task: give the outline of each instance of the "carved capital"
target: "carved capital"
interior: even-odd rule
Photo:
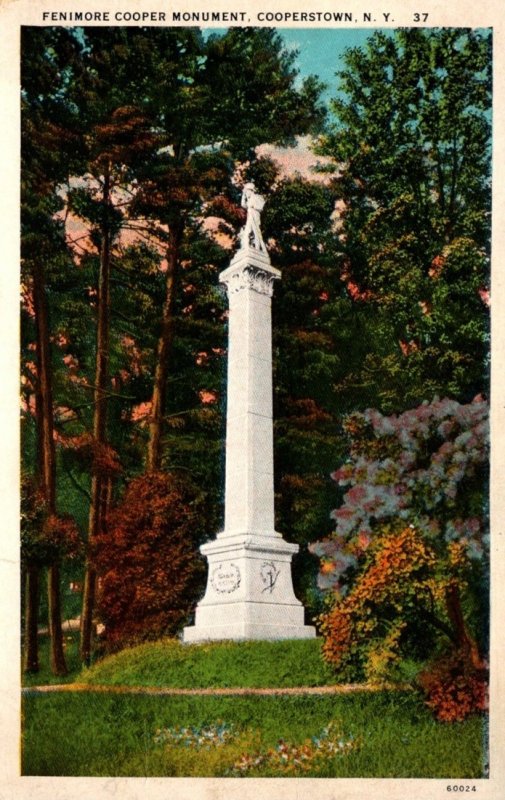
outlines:
[[[274,281],[277,276],[270,272],[252,265],[247,265],[238,268],[228,274],[222,282],[227,286],[228,295],[249,289],[272,298]]]

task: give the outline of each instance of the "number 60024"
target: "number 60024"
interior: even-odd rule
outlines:
[[[469,791],[476,792],[478,788],[474,785],[447,785],[447,792],[471,792]]]

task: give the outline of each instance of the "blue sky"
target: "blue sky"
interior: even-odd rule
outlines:
[[[373,34],[374,29],[366,28],[354,29],[336,28],[332,29],[324,28],[301,29],[297,28],[283,28],[278,30],[288,48],[298,49],[299,53],[297,64],[301,78],[305,77],[310,74],[318,75],[321,80],[328,85],[326,96],[333,97],[338,83],[335,73],[343,67],[342,56],[347,48],[352,47],[363,46],[368,38]]]

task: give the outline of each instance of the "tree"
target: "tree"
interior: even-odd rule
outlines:
[[[322,558],[320,585],[331,591],[330,609],[322,618],[327,658],[340,668],[384,675],[405,653],[425,660],[432,648],[449,649],[448,662],[425,681],[442,716],[457,718],[457,709],[439,707],[444,688],[452,699],[454,688],[447,675],[459,675],[467,693],[464,707],[482,707],[486,643],[478,631],[486,628],[486,532],[487,404],[478,393],[486,390],[488,357],[487,289],[490,240],[490,38],[475,31],[415,29],[371,36],[365,50],[348,50],[339,96],[332,105],[337,120],[329,134],[321,138],[320,152],[334,159],[332,183],[341,211],[337,234],[341,272],[362,329],[371,346],[361,365],[355,361],[337,389],[345,407],[357,388],[362,391],[353,408],[370,410],[349,415],[344,424],[351,441],[349,461],[333,475],[341,486],[349,487],[335,515],[336,533],[311,548]],[[438,394],[450,399],[428,403],[425,398]]]
[[[141,158],[146,159],[158,140],[151,132],[142,108],[129,103],[137,85],[130,61],[135,53],[128,49],[124,31],[109,29],[104,36],[101,28],[86,32],[87,47],[83,52],[79,70],[76,74],[73,95],[80,108],[82,125],[81,154],[86,178],[68,192],[69,208],[90,226],[90,237],[98,258],[95,367],[94,386],[93,438],[96,452],[92,472],[88,536],[88,546],[103,531],[111,494],[111,473],[99,470],[99,454],[108,444],[107,419],[108,397],[110,390],[110,287],[114,241],[118,236],[128,212],[124,197],[135,174],[134,168]],[[87,664],[90,660],[96,577],[92,561],[88,558],[86,565],[81,622],[81,658]]]
[[[379,346],[367,355],[361,368],[354,374],[354,381],[372,387],[381,402],[372,404],[387,413],[411,406],[437,394],[448,394],[466,403],[485,386],[488,351],[488,323],[485,299],[487,289],[490,242],[490,161],[491,43],[489,35],[480,32],[454,29],[404,29],[393,34],[377,33],[370,38],[365,49],[350,49],[345,56],[346,68],[340,72],[341,93],[332,105],[336,120],[330,133],[321,138],[320,152],[334,159],[334,186],[342,208],[339,235],[341,272],[360,310],[364,326],[373,320]]]
[[[57,508],[56,464],[55,455],[53,385],[47,273],[65,254],[61,227],[52,217],[60,205],[53,192],[73,160],[72,114],[62,99],[62,93],[67,77],[67,70],[75,56],[75,48],[66,32],[24,29],[23,42],[27,55],[23,62],[22,79],[22,240],[23,274],[31,297],[30,310],[34,324],[36,362],[34,372],[37,468],[37,480],[46,515],[56,520]],[[57,674],[66,673],[61,623],[60,575],[60,555],[53,547],[52,560],[48,563],[34,557],[28,558],[26,596],[26,668],[32,671],[38,669],[37,637],[39,568],[43,564],[48,567],[48,599],[52,670]],[[56,142],[59,146],[59,158],[55,158]]]
[[[139,195],[138,202],[143,212],[155,217],[168,228],[166,259],[166,290],[159,337],[149,425],[150,432],[146,466],[148,470],[158,470],[161,464],[163,419],[166,403],[166,389],[175,332],[174,311],[180,284],[181,253],[187,229],[206,213],[206,207],[216,196],[233,192],[231,181],[237,160],[254,159],[254,148],[265,142],[294,142],[294,135],[313,129],[323,121],[324,111],[319,101],[320,84],[313,78],[306,79],[299,90],[295,85],[297,73],[293,66],[294,54],[285,52],[280,37],[271,29],[232,29],[222,36],[213,35],[205,42],[195,33],[181,31],[178,35],[192,38],[183,51],[163,55],[172,69],[163,61],[158,65],[161,72],[173,74],[173,62],[178,59],[177,80],[170,87],[170,101],[179,108],[177,115],[170,115],[166,94],[159,96],[157,113],[166,146],[150,174],[156,176]]]
[[[312,550],[322,558],[321,586],[332,589],[331,609],[322,617],[326,656],[337,666],[353,665],[370,672],[379,657],[386,663],[397,660],[399,653],[415,653],[420,639],[426,639],[426,626],[440,640],[477,672],[485,670],[486,566],[488,555],[488,537],[486,519],[486,472],[488,461],[488,403],[479,397],[466,406],[450,400],[439,400],[388,418],[373,410],[349,416],[345,426],[351,441],[349,459],[332,477],[346,489],[341,506],[334,511],[335,535],[313,545]],[[429,655],[424,645],[423,658]]]
[[[204,572],[202,559],[198,555],[197,546],[205,530],[205,516],[203,512],[201,493],[185,478],[172,474],[151,472],[130,482],[121,501],[110,513],[106,534],[95,540],[96,557],[95,561],[99,576],[98,614],[105,627],[104,638],[107,649],[112,650],[143,640],[175,635],[188,618],[201,591]]]
[[[51,640],[51,668],[54,674],[61,675],[66,674],[66,665],[61,634],[61,609],[59,589],[59,567],[64,560],[74,558],[80,554],[82,545],[78,528],[72,515],[51,513],[45,494],[30,475],[23,473],[21,485],[21,561],[26,578],[25,597],[24,644],[23,671],[36,673],[39,669],[38,646],[38,621],[40,572],[45,567],[49,572],[48,576],[50,623],[49,629]]]

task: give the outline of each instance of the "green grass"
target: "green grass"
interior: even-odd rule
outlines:
[[[149,696],[92,692],[93,685],[196,688],[317,686],[336,683],[334,675],[320,657],[320,640],[265,642],[224,642],[186,646],[169,639],[130,648],[105,658],[80,673],[77,633],[66,638],[66,654],[70,673],[63,679],[49,672],[47,637],[41,637],[41,671],[24,679],[27,690],[23,699],[23,775],[87,776],[225,776],[242,754],[252,754],[275,746],[279,739],[298,745],[321,732],[332,720],[338,721],[345,738],[354,737],[360,744],[359,748],[313,766],[308,776],[328,777],[475,778],[484,777],[484,722],[477,717],[452,726],[435,722],[415,692],[384,692],[325,696],[187,697]],[[179,745],[157,744],[154,740],[157,729],[177,726],[201,728],[221,721],[233,726],[237,736],[226,745],[201,751]],[[30,694],[29,687],[40,684],[68,683],[74,681],[89,684],[89,693]],[[279,776],[285,774],[263,766],[251,776]]]
[[[320,651],[321,639],[277,641],[215,642],[217,643],[184,645],[172,638],[124,650],[97,663],[76,677],[77,681],[97,685],[158,686],[178,688],[265,687],[319,686],[336,682],[334,674],[321,658]]]
[[[331,696],[247,697],[163,697],[90,693],[26,694],[23,700],[24,729],[22,771],[24,775],[69,776],[223,776],[241,754],[271,747],[281,738],[297,744],[317,734],[332,720],[338,720],[346,737],[353,736],[362,740],[360,749],[327,761],[320,770],[307,774],[323,777],[484,778],[483,755],[483,720],[476,718],[450,725],[435,722],[414,693],[387,692]],[[169,747],[154,743],[155,730],[166,727],[211,725],[220,719],[239,730],[238,739],[221,747],[198,751],[179,745]],[[264,770],[256,775],[280,774]]]

